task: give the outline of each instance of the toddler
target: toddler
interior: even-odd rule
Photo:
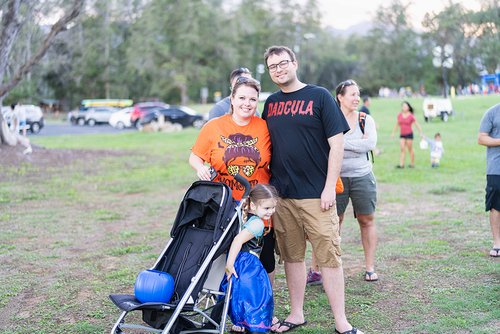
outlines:
[[[426,138],[425,139],[428,143],[430,147],[430,151],[431,167],[435,168],[439,167],[441,158],[444,152],[444,149],[440,133],[436,133],[433,140]]]
[[[259,259],[265,229],[264,220],[269,220],[275,211],[278,197],[276,189],[268,184],[257,184],[250,192],[248,197],[243,205],[243,209],[247,216],[240,232],[234,239],[230,248],[226,264],[226,277],[222,284],[225,291],[229,278],[233,280],[231,297],[229,309],[229,315],[234,325],[232,331],[236,332],[263,333],[268,333],[270,329],[274,310],[274,304],[271,284],[267,273]]]

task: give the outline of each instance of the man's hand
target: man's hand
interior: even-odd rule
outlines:
[[[335,205],[336,205],[336,196],[335,187],[332,187],[332,189],[326,188],[323,191],[321,195],[321,207],[322,211],[326,211],[328,210]]]

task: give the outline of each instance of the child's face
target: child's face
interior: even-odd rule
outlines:
[[[435,136],[435,140],[437,141],[441,141],[441,136]]]
[[[275,199],[265,199],[260,201],[259,200],[257,204],[251,203],[251,208],[255,215],[259,216],[261,219],[266,220],[270,219],[270,218],[275,211],[275,209],[277,202]]]

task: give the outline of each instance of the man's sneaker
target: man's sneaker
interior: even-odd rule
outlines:
[[[307,285],[317,285],[322,284],[322,276],[320,272],[313,271],[312,269],[309,269],[309,271],[307,275]]]

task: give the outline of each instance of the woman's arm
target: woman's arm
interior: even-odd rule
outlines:
[[[399,126],[399,122],[397,120],[396,123],[391,133],[391,138],[393,138],[395,133]]]
[[[423,132],[421,127],[417,120],[416,121],[416,117],[414,123],[417,128],[419,131],[419,133],[421,137],[423,136]]]
[[[238,276],[235,270],[234,265],[237,256],[241,249],[243,244],[255,237],[248,229],[243,229],[233,240],[231,245],[226,263],[226,273],[228,280],[233,274],[237,279]]]
[[[199,157],[193,153],[191,152],[189,159],[189,163],[193,169],[197,172],[197,176],[198,176],[200,180],[210,181],[211,178],[209,168],[210,167],[206,166],[204,160]]]
[[[349,151],[360,153],[364,153],[368,152],[376,147],[377,139],[377,135],[375,122],[371,116],[367,115],[365,121],[365,132],[362,138],[356,139],[349,138],[344,135],[344,150]]]

